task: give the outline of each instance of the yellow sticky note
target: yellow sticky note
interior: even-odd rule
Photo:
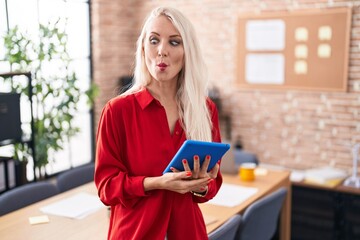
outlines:
[[[307,58],[308,54],[308,47],[304,44],[298,44],[300,45],[296,45],[295,50],[295,57],[299,59],[300,58],[305,59],[303,58]]]
[[[29,223],[32,225],[38,224],[47,223],[50,221],[47,215],[43,215],[39,216],[29,217]]]
[[[319,40],[323,41],[327,40],[331,40],[332,36],[332,28],[329,26],[321,26],[318,30],[318,36]]]
[[[307,41],[308,39],[308,29],[304,27],[299,27],[295,29],[295,40],[298,41]]]
[[[300,61],[296,61],[294,66],[294,70],[296,74],[307,74],[308,71],[307,62],[303,60],[298,60]]]
[[[331,54],[331,46],[328,44],[320,44],[318,47],[318,51],[317,51],[319,59],[320,58],[330,58]]]

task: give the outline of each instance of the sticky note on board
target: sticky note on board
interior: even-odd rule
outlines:
[[[308,57],[308,47],[304,44],[298,44],[300,45],[296,45],[295,50],[295,57],[298,59],[303,59]]]
[[[308,39],[308,29],[304,27],[300,27],[295,29],[295,40],[298,41],[307,41]]]
[[[318,46],[318,50],[317,53],[319,58],[330,58],[331,54],[331,46],[328,44],[321,44]]]
[[[29,217],[29,223],[32,225],[41,224],[50,222],[50,221],[47,215],[43,215],[39,216]]]
[[[320,28],[319,26],[318,32],[318,36],[319,40],[324,41],[326,41],[331,40],[332,36],[332,28],[329,26],[321,26]]]
[[[307,62],[303,60],[299,60],[297,61],[296,61],[294,66],[294,70],[296,74],[307,74],[308,71]]]

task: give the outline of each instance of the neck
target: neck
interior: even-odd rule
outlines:
[[[176,83],[161,83],[157,81],[153,81],[146,87],[153,96],[155,98],[161,102],[162,103],[168,101],[173,101],[176,99],[176,95],[177,89]]]

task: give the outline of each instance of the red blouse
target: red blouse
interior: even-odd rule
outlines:
[[[169,129],[165,109],[146,89],[137,93],[126,96],[119,96],[109,101],[103,109],[97,134],[97,144],[95,176],[95,181],[101,201],[105,204],[111,206],[111,212],[108,239],[147,239],[164,239],[166,235],[169,240],[177,239],[192,240],[207,239],[206,227],[198,203],[205,202],[213,198],[220,188],[223,179],[219,172],[216,180],[209,183],[207,195],[203,198],[194,196],[190,193],[182,194],[165,190],[153,190],[148,192],[144,192],[143,181],[145,177],[160,176],[169,162],[186,139],[185,133],[178,120],[172,135]],[[219,129],[218,114],[215,104],[211,100],[207,100],[213,125],[212,135],[215,142],[221,142]]]

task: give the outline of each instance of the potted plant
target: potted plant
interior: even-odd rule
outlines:
[[[62,149],[65,143],[73,136],[79,132],[79,128],[73,125],[74,116],[78,109],[78,102],[85,98],[90,105],[93,104],[94,98],[97,93],[97,87],[93,84],[86,92],[79,87],[78,78],[74,71],[70,69],[70,60],[67,47],[67,42],[66,23],[60,20],[51,22],[45,25],[39,24],[39,35],[37,40],[32,39],[26,32],[21,32],[17,26],[9,30],[7,34],[4,36],[5,58],[10,63],[12,71],[30,71],[32,74],[32,81],[33,97],[35,146],[36,158],[34,162],[37,174],[40,178],[45,176],[45,167],[49,162],[53,161],[53,153]],[[29,156],[29,148],[22,144],[15,144],[14,156],[21,160],[26,160]],[[11,84],[12,91],[28,95],[27,86],[22,85],[11,79],[4,79]],[[50,71],[48,70],[56,65],[56,71]]]

